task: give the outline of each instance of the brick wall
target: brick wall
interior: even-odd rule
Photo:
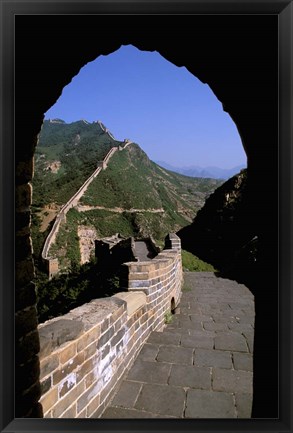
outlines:
[[[41,401],[45,418],[59,418],[79,417],[84,418],[100,416],[113,395],[114,390],[124,374],[130,366],[152,330],[162,330],[164,326],[164,314],[171,309],[171,305],[178,304],[181,292],[182,278],[182,270],[180,240],[175,234],[170,234],[166,242],[168,247],[153,260],[146,262],[131,262],[124,265],[124,275],[121,282],[127,290],[109,298],[97,299],[73,310],[65,315],[46,322],[38,327],[40,338],[40,376],[42,391]]]

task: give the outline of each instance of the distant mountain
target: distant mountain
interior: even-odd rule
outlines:
[[[35,155],[35,172],[33,181],[34,195],[34,203],[42,206],[49,203],[54,203],[58,205],[63,205],[83,183],[97,167],[97,162],[103,159],[108,152],[113,146],[117,146],[122,143],[114,139],[109,133],[105,126],[99,121],[90,123],[84,120],[67,123],[60,119],[44,120],[44,122],[39,136],[39,140]]]
[[[210,178],[217,179],[221,179],[225,180],[230,178],[241,171],[244,168],[247,166],[244,164],[234,167],[230,169],[223,169],[218,167],[210,166],[204,168],[199,166],[177,167],[173,166],[163,161],[155,161],[158,165],[166,169],[186,176],[195,177]]]
[[[219,180],[190,177],[166,170],[150,160],[137,143],[132,143],[112,156],[106,169],[101,171],[88,187],[78,206],[67,213],[66,222],[62,223],[59,233],[50,253],[57,256],[67,267],[68,259],[79,262],[79,228],[94,231],[98,239],[118,232],[125,236],[146,237],[150,235],[157,241],[162,241],[169,231],[176,231],[191,223],[198,210],[204,205],[205,199],[223,182]],[[41,131],[35,157],[35,175],[33,181],[34,190],[32,211],[33,217],[33,239],[35,256],[39,254],[43,242],[58,211],[75,193],[96,168],[98,161],[101,161],[112,147],[123,146],[123,142],[116,141],[101,122],[89,123],[83,120],[67,124],[58,118],[51,121],[45,121]]]

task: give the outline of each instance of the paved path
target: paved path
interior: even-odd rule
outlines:
[[[147,244],[145,241],[135,241],[135,255],[138,259],[140,261],[150,261],[151,259],[151,257],[149,257],[150,253],[148,249]]]
[[[244,285],[240,285],[233,281],[216,277],[213,273],[198,273],[190,272],[184,274],[184,286],[180,305],[170,324],[166,325],[163,332],[153,332],[141,350],[134,364],[123,381],[112,402],[103,414],[102,418],[249,418],[251,414],[252,398],[252,362],[254,327],[254,297]]]

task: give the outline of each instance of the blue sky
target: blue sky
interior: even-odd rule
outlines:
[[[128,138],[139,144],[152,160],[160,160],[176,166],[188,166],[195,165],[203,167],[212,166],[229,168],[246,163],[246,158],[236,126],[228,114],[223,111],[222,106],[208,86],[189,73],[185,67],[178,67],[167,61],[158,52],[147,52],[128,45],[107,56],[100,56],[96,60],[85,65],[64,89],[61,96],[54,106],[46,113],[46,119],[60,118],[69,123],[77,120],[84,119],[90,122],[100,119],[119,141]]]

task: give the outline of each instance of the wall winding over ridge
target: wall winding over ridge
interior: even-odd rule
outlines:
[[[42,252],[42,258],[47,270],[49,278],[58,273],[59,268],[58,265],[58,259],[49,256],[49,252],[51,245],[55,242],[60,226],[61,222],[65,220],[67,212],[72,208],[76,206],[78,202],[85,192],[90,184],[96,177],[102,169],[106,169],[109,161],[112,156],[118,149],[118,147],[112,147],[103,160],[99,162],[99,165],[96,169],[73,196],[69,200],[61,209],[56,218],[52,228],[44,244]]]
[[[40,401],[43,407],[44,416],[48,418],[79,418],[99,417],[104,411],[124,373],[128,370],[151,331],[164,329],[164,314],[179,303],[183,278],[182,269],[180,239],[174,234],[169,234],[166,239],[165,248],[154,260],[146,262],[130,262],[124,264],[124,276],[122,284],[127,291],[121,292],[109,298],[97,299],[73,310],[63,316],[48,321],[38,327],[40,338],[40,355],[42,396]]]

